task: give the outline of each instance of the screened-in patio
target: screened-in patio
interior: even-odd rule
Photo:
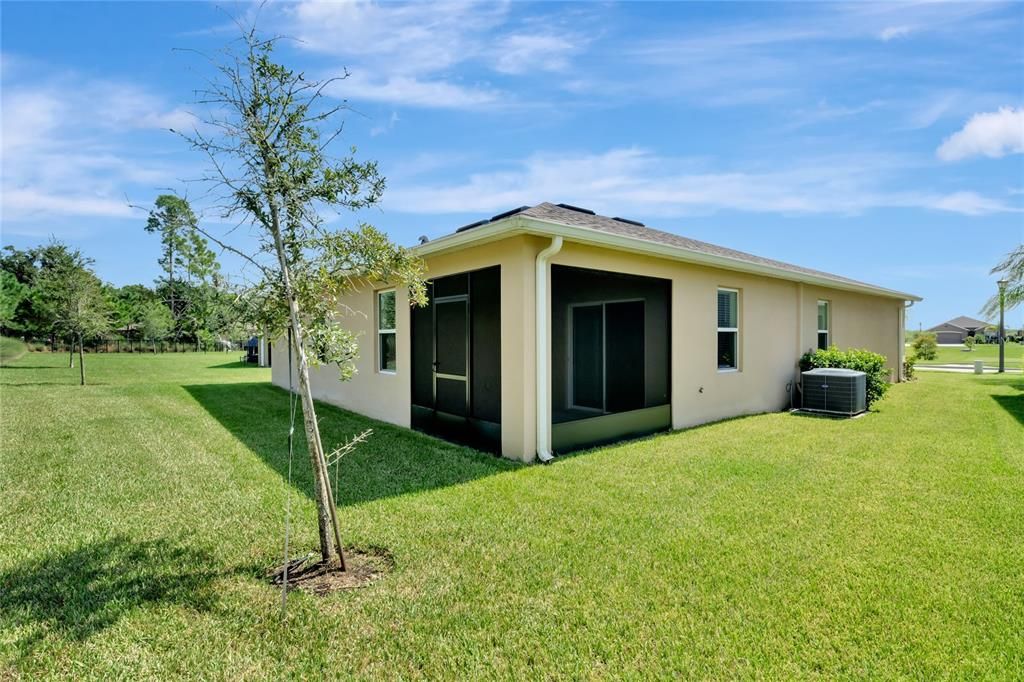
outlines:
[[[671,426],[670,391],[670,284],[668,280],[556,265],[551,268],[551,343],[552,449],[559,452],[666,429]]]

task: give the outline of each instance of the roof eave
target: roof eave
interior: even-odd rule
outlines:
[[[585,227],[569,225],[522,215],[516,215],[465,232],[449,235],[411,248],[413,254],[423,257],[498,240],[520,234],[544,236],[560,236],[571,241],[701,265],[754,274],[830,288],[851,291],[907,301],[917,302],[924,299],[915,295],[871,285],[861,285],[741,260],[606,232]]]

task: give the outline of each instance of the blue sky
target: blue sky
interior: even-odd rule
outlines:
[[[260,26],[297,39],[279,53],[286,62],[317,77],[351,73],[331,94],[349,101],[343,145],[356,145],[362,158],[378,160],[389,184],[383,205],[365,216],[402,244],[445,234],[458,226],[525,203],[566,202],[636,219],[676,233],[916,293],[927,299],[911,309],[909,327],[928,326],[961,314],[974,315],[995,286],[989,268],[1024,239],[1024,4],[894,4],[424,3],[271,4],[261,9]],[[148,204],[167,187],[199,196],[202,189],[185,181],[202,173],[204,161],[166,128],[189,128],[198,112],[193,92],[211,72],[202,58],[173,48],[213,51],[238,35],[230,17],[253,18],[252,5],[200,3],[46,3],[2,4],[2,242],[24,248],[56,235],[95,257],[100,276],[116,284],[151,282],[157,274],[157,239],[144,233],[145,214],[127,203]]]

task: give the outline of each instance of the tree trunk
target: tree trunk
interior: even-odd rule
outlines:
[[[69,368],[74,368],[74,356],[75,346],[73,338],[69,346]]]
[[[171,235],[168,245],[168,258],[170,297],[170,308],[172,323],[172,328],[171,330],[172,338],[176,339],[177,333],[177,321],[175,305],[174,276],[174,240],[176,237],[176,230]]]
[[[299,307],[291,282],[291,275],[284,244],[280,232],[279,212],[275,203],[271,198],[272,230],[285,292],[288,302],[293,348],[298,360],[299,393],[302,405],[303,418],[314,479],[321,556],[325,562],[331,559],[331,538],[333,534],[334,548],[338,556],[341,570],[347,570],[328,470],[319,431],[309,379],[308,362],[304,347],[304,339]]]
[[[308,362],[303,344],[302,330],[298,318],[299,311],[295,298],[290,298],[289,303],[294,351],[298,360],[299,389],[304,423],[314,477],[318,515],[318,526],[322,559],[327,562],[331,556],[331,538],[339,558],[341,569],[346,570],[345,561],[326,461],[317,421],[309,379]]]
[[[86,382],[85,380],[84,363],[84,355],[82,335],[79,335],[78,344],[79,357],[80,379],[80,385],[84,386]]]

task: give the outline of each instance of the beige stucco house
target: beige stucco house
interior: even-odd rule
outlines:
[[[732,416],[778,410],[788,406],[800,355],[815,347],[866,348],[886,356],[893,381],[900,380],[904,349],[905,309],[917,296],[684,238],[625,219],[605,217],[570,205],[546,203],[501,214],[413,248],[428,267],[430,305],[411,309],[405,290],[385,285],[351,294],[345,320],[364,339],[355,377],[341,383],[333,366],[312,369],[314,397],[374,418],[460,441],[524,462],[587,445],[665,429],[678,429]],[[273,383],[288,387],[287,357],[272,359]],[[273,354],[284,354],[284,343],[273,345]]]

